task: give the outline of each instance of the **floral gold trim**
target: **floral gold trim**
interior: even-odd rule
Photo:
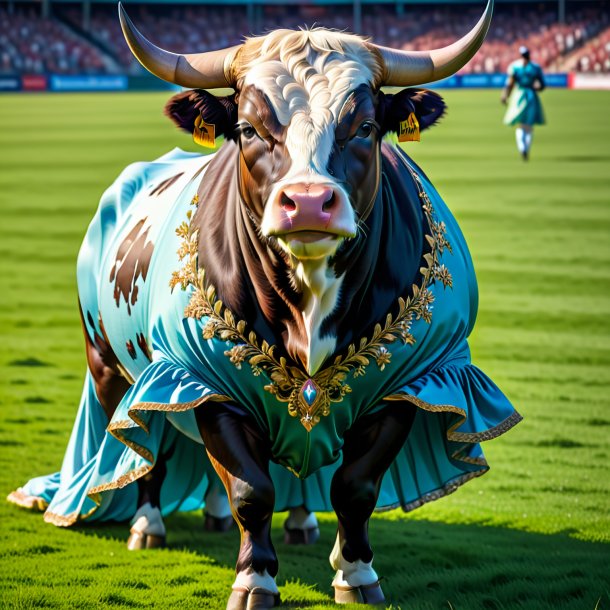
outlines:
[[[232,343],[233,347],[223,352],[239,370],[246,360],[255,376],[265,374],[271,381],[263,388],[275,396],[278,401],[288,403],[288,414],[298,417],[308,432],[320,421],[320,417],[329,415],[332,403],[342,402],[345,395],[352,391],[346,380],[350,374],[355,378],[365,375],[367,366],[374,360],[381,371],[391,364],[392,353],[384,346],[398,340],[412,346],[416,341],[411,331],[412,321],[422,319],[427,323],[431,323],[434,295],[429,287],[438,280],[445,287],[452,287],[452,276],[439,259],[445,249],[451,252],[451,247],[446,238],[445,223],[436,221],[432,203],[415,171],[407,165],[417,188],[423,211],[431,234],[424,236],[431,250],[423,255],[425,265],[419,269],[423,279],[420,286],[413,283],[410,296],[398,298],[398,314],[388,313],[383,324],[377,323],[370,338],[362,337],[358,343],[350,344],[345,355],[337,355],[332,364],[310,376],[299,366],[275,355],[276,347],[259,338],[255,332],[247,329],[245,320],[236,320],[233,314],[217,297],[215,287],[205,283],[205,270],[198,267],[198,229],[192,224],[193,210],[187,211],[187,218],[175,231],[182,241],[178,255],[184,266],[173,274],[169,284],[172,290],[178,285],[185,291],[189,286],[195,288],[183,315],[196,319],[207,318],[202,333],[205,340],[216,338]],[[200,202],[196,194],[191,203],[196,208]]]

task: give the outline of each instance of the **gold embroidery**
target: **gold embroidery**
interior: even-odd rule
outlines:
[[[409,345],[415,344],[415,338],[410,331],[413,320],[423,319],[426,323],[431,323],[434,296],[430,289],[431,284],[438,280],[446,287],[452,287],[452,278],[447,268],[438,261],[445,248],[451,252],[451,247],[445,236],[446,230],[445,223],[435,221],[433,206],[417,174],[407,165],[417,187],[423,211],[431,233],[425,236],[431,250],[422,256],[426,266],[419,268],[423,278],[420,286],[412,285],[412,295],[398,299],[398,314],[388,313],[383,324],[375,324],[371,338],[363,337],[358,344],[349,345],[346,355],[337,355],[332,364],[310,376],[298,366],[275,354],[276,346],[271,346],[248,329],[245,320],[236,320],[233,314],[217,297],[215,287],[205,284],[205,270],[197,267],[198,229],[192,226],[192,210],[187,211],[187,218],[175,232],[183,240],[177,254],[185,265],[173,274],[169,284],[172,289],[179,285],[183,290],[192,285],[194,291],[184,313],[186,317],[198,319],[207,317],[202,334],[206,341],[215,337],[234,344],[225,354],[239,370],[246,360],[255,376],[265,373],[272,382],[264,386],[278,401],[287,403],[290,416],[299,417],[302,424],[309,432],[320,421],[320,417],[328,415],[332,403],[339,403],[352,390],[346,379],[350,373],[354,378],[364,375],[372,359],[382,371],[391,363],[391,352],[384,346],[398,340]],[[191,203],[196,206],[200,203],[196,194]]]

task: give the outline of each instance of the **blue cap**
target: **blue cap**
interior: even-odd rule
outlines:
[[[519,47],[519,52],[522,56],[525,55],[529,55],[529,49],[525,46],[523,45]]]

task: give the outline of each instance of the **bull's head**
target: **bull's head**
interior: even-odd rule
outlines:
[[[322,269],[346,239],[355,236],[371,211],[379,190],[381,158],[380,147],[383,134],[398,130],[400,122],[415,112],[422,129],[432,124],[445,110],[441,99],[433,93],[407,89],[393,96],[380,92],[383,86],[405,87],[435,81],[452,75],[469,61],[483,42],[491,20],[493,0],[489,0],[485,13],[470,33],[448,47],[425,52],[399,51],[375,45],[358,36],[321,29],[305,31],[280,30],[246,40],[242,45],[205,53],[178,55],[156,47],[139,33],[119,4],[120,19],[127,42],[138,59],[150,72],[172,83],[197,90],[175,96],[167,111],[181,127],[192,130],[197,116],[215,125],[216,131],[238,142],[240,149],[240,196],[260,234],[284,252],[295,272],[295,277],[311,287],[312,278]],[[309,327],[309,354],[303,358],[311,371],[320,363],[332,346],[313,356],[311,342],[318,329]],[[232,87],[236,94],[218,99],[204,89]],[[334,307],[338,290],[335,286],[330,308]],[[318,327],[325,312],[319,313]]]

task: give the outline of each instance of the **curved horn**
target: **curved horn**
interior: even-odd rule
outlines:
[[[470,32],[458,41],[446,47],[429,51],[402,51],[373,45],[382,58],[385,66],[385,72],[381,85],[392,86],[407,86],[418,85],[435,81],[451,76],[464,66],[475,54],[483,43],[490,24],[493,10],[493,0],[488,0],[484,14]]]
[[[160,78],[184,87],[204,89],[226,87],[233,87],[231,76],[231,64],[240,45],[225,49],[195,54],[177,54],[169,52],[158,47],[145,38],[136,28],[119,1],[118,7],[120,23],[126,40],[133,54],[146,69]]]

